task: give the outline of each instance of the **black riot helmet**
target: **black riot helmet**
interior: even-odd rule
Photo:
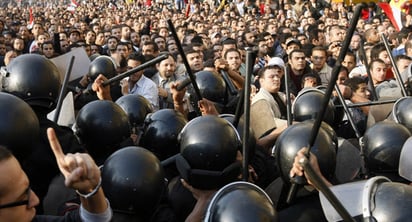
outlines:
[[[306,122],[297,123],[290,126],[279,136],[275,144],[274,153],[276,161],[281,177],[285,183],[290,183],[289,173],[293,165],[295,156],[300,149],[309,145],[310,136],[313,126],[313,121],[304,121]],[[333,140],[332,135],[320,126],[314,145],[311,149],[311,151],[318,159],[320,169],[325,178],[331,179],[334,175],[336,164],[336,157],[337,145]]]
[[[408,129],[404,126],[398,123],[386,121],[382,121],[375,124],[368,128],[364,135],[363,140],[364,146],[365,158],[366,166],[370,172],[379,175],[383,173],[392,173],[397,175],[401,150],[405,142],[411,135]]]
[[[15,96],[6,93],[0,92],[0,115],[1,119],[0,124],[0,145],[4,146],[12,151],[13,155],[20,161],[22,161],[30,154],[32,145],[39,135],[39,122],[36,115],[29,105],[19,98]]]
[[[130,137],[130,126],[127,114],[122,109],[122,108],[112,101],[102,100],[96,100],[85,105],[79,112],[76,119],[74,127],[74,132],[80,143],[84,144],[86,148],[93,158],[104,159],[114,152],[123,141]]]
[[[4,69],[2,69],[2,91],[15,95],[25,101],[31,106],[37,106],[51,110],[55,107],[61,86],[60,74],[56,66],[48,59],[43,56],[36,54],[24,54],[13,59],[9,65]]]
[[[180,149],[180,154],[176,159],[176,165],[179,172],[183,179],[184,179],[194,187],[200,189],[216,189],[236,180],[240,173],[240,164],[236,159],[237,153],[241,144],[236,129],[227,121],[219,117],[211,116],[203,116],[194,118],[184,127],[179,135]]]
[[[166,189],[166,183],[164,177],[164,173],[159,161],[150,151],[140,147],[129,146],[121,149],[113,153],[105,162],[102,171],[102,187],[107,197],[114,212],[114,221],[116,221],[116,214],[130,215],[130,218],[140,219],[136,221],[150,221],[150,218],[156,209]]]
[[[343,184],[331,187],[331,190],[349,212],[352,217],[356,217],[360,221],[396,222],[409,221],[412,216],[412,211],[410,210],[412,206],[412,187],[406,184],[394,182],[391,182],[388,178],[381,176],[377,176],[366,180]],[[323,210],[328,221],[341,221],[342,219],[322,193],[320,193],[320,198]],[[348,190],[351,193],[348,195]]]
[[[106,78],[110,79],[116,75],[116,66],[112,58],[108,56],[102,55],[103,56],[99,56],[92,61],[89,66],[89,71],[87,75],[92,81],[92,82],[97,78],[99,74],[103,74]]]
[[[292,108],[293,116],[295,121],[303,121],[317,118],[317,114],[320,112],[324,98],[325,93],[321,90],[314,88],[309,88],[301,91],[297,96],[294,101]],[[323,120],[330,125],[333,125],[335,116],[334,113],[334,106],[331,100],[329,103],[324,115]]]
[[[410,111],[411,109],[412,111],[412,97],[403,97],[399,99],[398,99],[394,105],[393,108],[392,114],[396,122],[401,124],[405,126],[411,131],[412,129],[412,115]]]
[[[249,128],[249,136],[248,141],[249,147],[249,159],[252,159],[254,156],[256,148],[256,139],[255,134],[252,128],[250,126]],[[236,129],[242,141],[243,141],[244,119],[242,118],[240,118],[237,126]],[[223,118],[233,124],[235,119],[235,115],[231,114],[222,114],[218,116],[222,118]]]
[[[178,136],[181,131],[187,122],[183,114],[175,110],[171,109],[162,109],[148,115],[145,121],[145,127],[143,135],[141,140],[140,145],[148,149],[154,153],[160,160],[164,160],[180,152],[180,148],[178,142]]]
[[[248,222],[252,221],[267,222],[275,222],[279,221],[276,211],[271,200],[263,190],[254,184],[246,182],[233,182],[220,189],[214,196],[208,206],[204,222],[219,222],[223,221],[228,222]]]
[[[208,71],[200,71],[196,73],[196,82],[199,88],[200,92],[202,96],[203,97],[213,102],[218,103],[223,105],[227,102],[226,93],[226,84],[221,76],[220,76],[215,73]]]
[[[118,99],[117,99],[115,103],[121,107],[125,112],[128,115],[129,121],[132,127],[141,127],[144,123],[147,114],[153,112],[152,106],[151,105],[149,101],[144,97],[140,95],[138,95],[128,94],[123,96]]]

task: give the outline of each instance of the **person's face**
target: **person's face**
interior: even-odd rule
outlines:
[[[132,34],[131,32],[130,38],[133,45],[139,45],[140,43],[140,37],[138,33],[134,32]]]
[[[242,61],[239,53],[234,51],[233,51],[226,53],[226,58],[225,58],[228,63],[230,69],[233,70],[238,71],[240,67]]]
[[[289,62],[290,65],[293,70],[300,71],[304,70],[306,63],[305,58],[305,54],[301,52],[296,52],[294,53],[293,53]]]
[[[214,56],[215,60],[217,58],[221,58],[223,47],[220,45],[215,45],[213,48]]]
[[[344,83],[347,78],[348,80],[348,73],[346,71],[342,71],[340,72],[339,72],[337,81],[335,82],[339,85],[340,85]]]
[[[355,94],[361,97],[368,99],[370,99],[370,93],[368,89],[368,87],[366,83],[362,83],[358,85],[358,89],[353,92]]]
[[[130,34],[131,30],[130,27],[126,26],[124,27],[122,27],[121,31],[121,35],[123,39],[129,39]]]
[[[80,36],[79,33],[75,32],[72,32],[70,35],[70,39],[72,43],[74,43],[80,40]]]
[[[38,43],[43,43],[48,40],[48,39],[46,35],[45,35],[42,34],[38,36]]]
[[[29,180],[16,159],[14,157],[7,159],[0,162],[0,193],[5,194],[0,197],[0,205],[2,205],[15,202],[28,200],[28,203],[24,205],[13,207],[0,209],[0,217],[2,221],[28,222],[32,221],[36,213],[35,206],[39,205],[39,200],[35,193],[29,188]]]
[[[374,44],[379,42],[380,41],[380,37],[378,32],[375,28],[374,30],[372,30],[367,41],[371,43],[375,43]]]
[[[178,52],[178,49],[176,44],[170,44],[169,46],[168,44],[168,49],[169,53],[173,54],[174,53]]]
[[[174,73],[176,69],[176,63],[172,57],[171,59],[170,55],[168,58],[160,62],[157,68],[158,68],[159,74],[160,74],[162,78],[167,78],[171,77]]]
[[[140,71],[139,71],[131,75],[130,74],[129,81],[136,83],[134,82],[136,82],[140,79],[143,74],[143,70],[142,70]],[[142,64],[140,63],[142,62],[138,61],[129,59],[127,62],[128,66],[128,70],[132,69]]]
[[[154,49],[153,45],[143,45],[142,50],[142,54],[146,56],[147,55],[154,55],[155,52]]]
[[[294,50],[300,49],[299,45],[294,43],[292,43],[286,46],[286,53],[288,54]]]
[[[332,42],[342,42],[344,37],[344,31],[339,28],[334,28],[330,30],[329,37],[329,41]]]
[[[313,69],[318,70],[318,71],[322,69],[326,62],[326,53],[324,51],[318,50],[316,50],[312,52],[311,59],[313,65]]]
[[[373,82],[375,85],[380,83],[384,81],[386,77],[386,73],[387,69],[385,64],[380,62],[374,62],[370,71],[371,73],[372,78]]]
[[[270,93],[276,93],[279,91],[280,87],[280,81],[282,77],[283,73],[282,69],[278,67],[277,67],[273,69],[267,69],[261,78],[259,78],[259,82],[262,88],[269,92]]]
[[[0,55],[4,56],[6,54],[7,50],[6,45],[4,44],[0,44]]]
[[[164,39],[162,38],[157,38],[153,41],[158,45],[160,51],[164,51],[166,48],[166,43]]]
[[[94,25],[96,26],[93,26],[92,30],[96,33],[99,33],[101,31],[101,27],[98,25]]]
[[[36,36],[44,32],[43,27],[39,24],[34,24],[32,29],[31,32],[34,33],[32,34]]]
[[[91,47],[91,55],[100,53],[99,50],[98,46],[96,45],[91,45],[90,49]]]
[[[59,39],[62,40],[67,40],[67,35],[64,33],[59,33]]]
[[[352,56],[346,55],[344,58],[343,62],[342,60],[342,65],[346,67],[349,71],[349,72],[356,66],[356,62],[354,57]]]
[[[108,44],[106,45],[108,45],[108,49],[111,50],[117,49],[116,48],[117,44],[117,40],[113,38],[108,40]]]
[[[161,36],[165,38],[167,38],[169,36],[169,32],[168,29],[162,28],[159,32],[159,36]]]
[[[86,43],[91,44],[95,43],[96,39],[96,34],[93,32],[87,32],[85,39]]]
[[[111,33],[112,35],[118,37],[116,38],[121,39],[121,29],[119,28],[114,28],[116,29],[112,29]]]
[[[66,52],[69,46],[69,44],[67,40],[61,40],[60,43],[60,45],[62,52]]]
[[[396,63],[399,71],[399,73],[401,73],[405,71],[411,63],[412,61],[407,59],[401,59]],[[1,44],[0,47],[1,49]],[[402,80],[405,81],[407,80]]]
[[[150,41],[150,36],[146,35],[142,35],[141,38],[141,44],[145,44],[143,43]]]
[[[245,36],[246,43],[249,45],[253,45],[255,40],[256,40],[256,36],[252,33],[246,33]]]
[[[244,31],[246,28],[246,26],[244,22],[238,22],[237,25],[237,30],[240,31]]]
[[[23,26],[19,28],[19,33],[20,37],[24,39],[28,39],[30,35],[29,30],[25,27]]]
[[[42,47],[42,51],[43,53],[47,58],[51,58],[53,56],[54,52],[53,45],[51,44],[45,44]]]
[[[24,48],[24,41],[21,39],[15,39],[13,46],[14,49],[18,51],[22,51]]]
[[[198,71],[203,70],[204,66],[203,67],[202,55],[201,57],[200,53],[194,52],[196,53],[191,53],[186,55],[190,68],[194,71]]]
[[[268,35],[264,37],[264,41],[265,40],[268,47],[272,47],[274,43],[274,40],[272,36],[270,35]]]
[[[307,37],[302,35],[298,36],[297,38],[303,46],[304,45],[307,43]]]
[[[96,38],[95,43],[101,46],[104,45],[105,40],[104,33],[101,33],[97,34]]]
[[[126,57],[127,57],[129,53],[128,51],[129,51],[126,45],[118,45],[116,49],[117,53],[118,53],[123,56]]]
[[[358,35],[354,35],[351,39],[350,45],[351,49],[356,50],[358,50],[360,46],[361,37]]]
[[[387,51],[386,50],[381,52],[380,52],[378,56],[379,59],[383,60],[388,67],[392,66],[391,65],[391,62]]]
[[[3,36],[6,43],[10,43],[12,39],[12,35],[10,34],[4,34]]]

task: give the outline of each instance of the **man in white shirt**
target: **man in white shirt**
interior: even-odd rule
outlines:
[[[151,103],[153,110],[158,110],[159,106],[158,89],[156,84],[150,79],[143,75],[143,69],[131,75],[127,80],[121,80],[122,94],[124,95],[131,94],[135,94],[140,95],[146,98]],[[145,59],[143,55],[139,53],[131,53],[127,59],[127,65],[129,70],[134,68],[144,63]]]

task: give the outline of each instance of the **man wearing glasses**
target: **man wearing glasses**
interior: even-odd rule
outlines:
[[[24,222],[35,221],[40,222],[57,221],[64,221],[68,222],[75,221],[83,221],[106,222],[110,221],[112,214],[111,209],[100,186],[101,183],[100,170],[88,154],[63,154],[60,144],[53,129],[49,128],[47,132],[49,141],[61,172],[65,177],[65,185],[70,188],[75,189],[80,196],[81,204],[80,210],[71,212],[62,217],[54,216],[36,216],[36,212],[35,208],[39,203],[39,199],[35,193],[30,189],[30,182],[26,174],[25,174],[16,158],[4,147],[0,146],[0,222]]]
[[[326,63],[327,61],[327,49],[321,46],[317,46],[312,49],[311,59],[311,63],[312,62],[310,66],[314,72],[318,74],[321,79],[321,84],[323,85],[327,85],[330,81],[332,72],[332,68]]]

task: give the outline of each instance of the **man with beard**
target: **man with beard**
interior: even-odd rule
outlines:
[[[170,90],[170,84],[179,80],[183,78],[175,73],[176,69],[176,63],[175,58],[170,54],[167,59],[163,60],[156,65],[158,72],[150,79],[158,86],[159,102],[159,109],[171,108],[172,110],[174,107],[173,98],[172,94]]]
[[[258,49],[257,56],[255,64],[253,68],[253,73],[256,74],[258,73],[260,69],[261,69],[266,65],[266,61],[268,58],[268,47],[267,42],[262,36],[257,40],[258,44]]]
[[[242,64],[240,52],[236,49],[228,49],[225,53],[223,63],[224,61],[227,65],[224,69],[227,73],[229,77],[237,89],[242,89],[244,85],[244,77],[241,76],[240,69]],[[222,61],[222,59],[219,59],[215,62]],[[221,65],[217,66],[221,68]]]

